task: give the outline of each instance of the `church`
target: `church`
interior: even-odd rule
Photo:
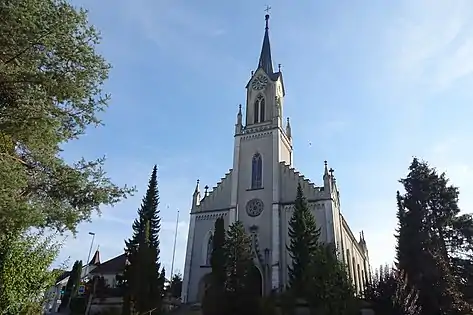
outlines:
[[[279,291],[286,287],[288,280],[288,266],[292,262],[286,247],[289,243],[288,224],[292,214],[298,183],[302,186],[304,194],[321,230],[321,242],[334,244],[337,248],[338,258],[347,265],[350,278],[356,291],[360,293],[369,275],[368,249],[362,232],[358,238],[353,234],[340,209],[339,193],[333,170],[328,167],[327,162],[320,167],[323,183],[319,186],[310,181],[294,168],[293,161],[292,133],[289,118],[285,119],[283,115],[285,91],[282,71],[273,69],[269,35],[269,15],[266,15],[264,36],[258,65],[246,86],[246,104],[244,112],[239,106],[234,132],[233,166],[211,191],[206,185],[202,192],[198,180],[193,194],[183,278],[182,299],[183,303],[196,303],[201,301],[205,290],[206,276],[211,272],[210,261],[214,224],[217,218],[223,217],[227,227],[238,220],[242,222],[251,238],[256,268],[261,283],[260,294],[267,295],[274,291]]]

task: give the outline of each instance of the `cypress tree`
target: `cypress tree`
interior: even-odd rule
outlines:
[[[76,292],[77,292],[80,281],[82,270],[82,261],[75,261],[75,263],[74,263],[66,285],[65,292],[61,300],[61,310],[68,309],[70,299],[74,297]]]
[[[225,298],[226,264],[225,266],[226,260],[225,245],[226,239],[224,221],[222,217],[221,217],[216,220],[214,230],[212,245],[212,252],[210,261],[212,270],[211,273],[209,286],[204,295],[202,306],[202,311],[204,315],[222,314],[222,310],[226,303]]]
[[[226,239],[225,232],[224,221],[222,217],[221,217],[216,220],[215,225],[213,237],[212,248],[211,262],[212,274],[214,281],[215,285],[223,287],[225,282],[226,277],[225,270],[225,261],[226,257],[225,250],[225,243]]]
[[[160,217],[159,219],[159,196],[157,182],[157,166],[154,166],[148,186],[148,188],[138,212],[138,218],[132,223],[133,233],[132,238],[125,242],[128,263],[124,273],[124,305],[123,314],[130,314],[137,312],[146,312],[154,308],[158,309],[152,314],[157,314],[161,309],[162,298],[164,289],[160,278],[159,245]]]
[[[309,290],[308,285],[309,285],[307,277],[314,262],[315,258],[320,251],[320,247],[318,243],[320,235],[320,230],[316,225],[315,217],[311,213],[299,182],[297,189],[297,194],[294,206],[294,211],[289,222],[289,230],[288,234],[290,239],[290,243],[287,249],[292,260],[292,266],[289,266],[289,286],[292,293],[296,296],[305,298]]]
[[[397,216],[399,221],[397,237],[397,256],[398,266],[401,271],[405,272],[412,285],[419,290],[419,303],[422,309],[422,314],[428,315],[437,314],[468,314],[472,309],[465,301],[455,276],[455,267],[451,262],[449,240],[452,232],[451,225],[455,220],[460,211],[458,207],[458,189],[448,184],[448,180],[444,174],[439,175],[435,169],[429,167],[427,163],[414,158],[409,168],[409,173],[406,178],[400,180],[404,187],[406,194],[397,194],[398,211]]]

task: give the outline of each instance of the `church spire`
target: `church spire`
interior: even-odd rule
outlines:
[[[266,14],[265,17],[265,32],[263,41],[262,48],[259,60],[258,68],[262,68],[266,73],[268,75],[274,74],[273,73],[273,66],[272,61],[270,44],[269,37],[269,14]],[[267,10],[269,11],[269,7]]]

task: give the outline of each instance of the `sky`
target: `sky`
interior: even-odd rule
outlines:
[[[103,208],[101,217],[94,216],[91,223],[80,224],[76,238],[68,237],[57,261],[71,264],[77,259],[86,260],[91,242],[90,231],[96,234],[93,250],[99,245],[102,262],[122,253],[125,239],[131,236],[131,225],[144,194],[154,163],[159,166],[160,211],[162,220],[161,243],[161,259],[169,274],[171,266],[177,211],[180,210],[174,271],[183,271],[191,198],[197,179],[212,188],[232,166],[234,124],[239,103],[245,104],[245,86],[257,64],[264,31],[264,9],[267,4],[271,5],[270,34],[274,64],[282,63],[286,92],[284,115],[291,118],[295,167],[317,184],[321,184],[324,159],[334,168],[341,197],[341,209],[356,236],[364,230],[372,267],[392,262],[394,255],[396,217],[396,191],[401,188],[398,180],[405,175],[413,156],[424,159],[441,172],[445,171],[453,184],[460,187],[460,207],[467,213],[473,208],[473,150],[471,145],[473,108],[473,1],[463,0],[337,1],[274,1],[244,0],[227,2],[178,0],[74,0],[73,4],[89,9],[90,22],[102,32],[103,42],[97,49],[114,66],[104,89],[112,95],[109,109],[100,116],[106,126],[88,129],[83,138],[65,145],[65,155],[69,162],[83,157],[92,159],[106,155],[106,173],[117,184],[137,185],[138,193],[112,208]]]

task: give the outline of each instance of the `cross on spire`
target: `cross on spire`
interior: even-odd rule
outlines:
[[[265,14],[269,14],[270,10],[271,10],[271,6],[267,5],[266,6],[266,7],[264,11],[267,13]]]

